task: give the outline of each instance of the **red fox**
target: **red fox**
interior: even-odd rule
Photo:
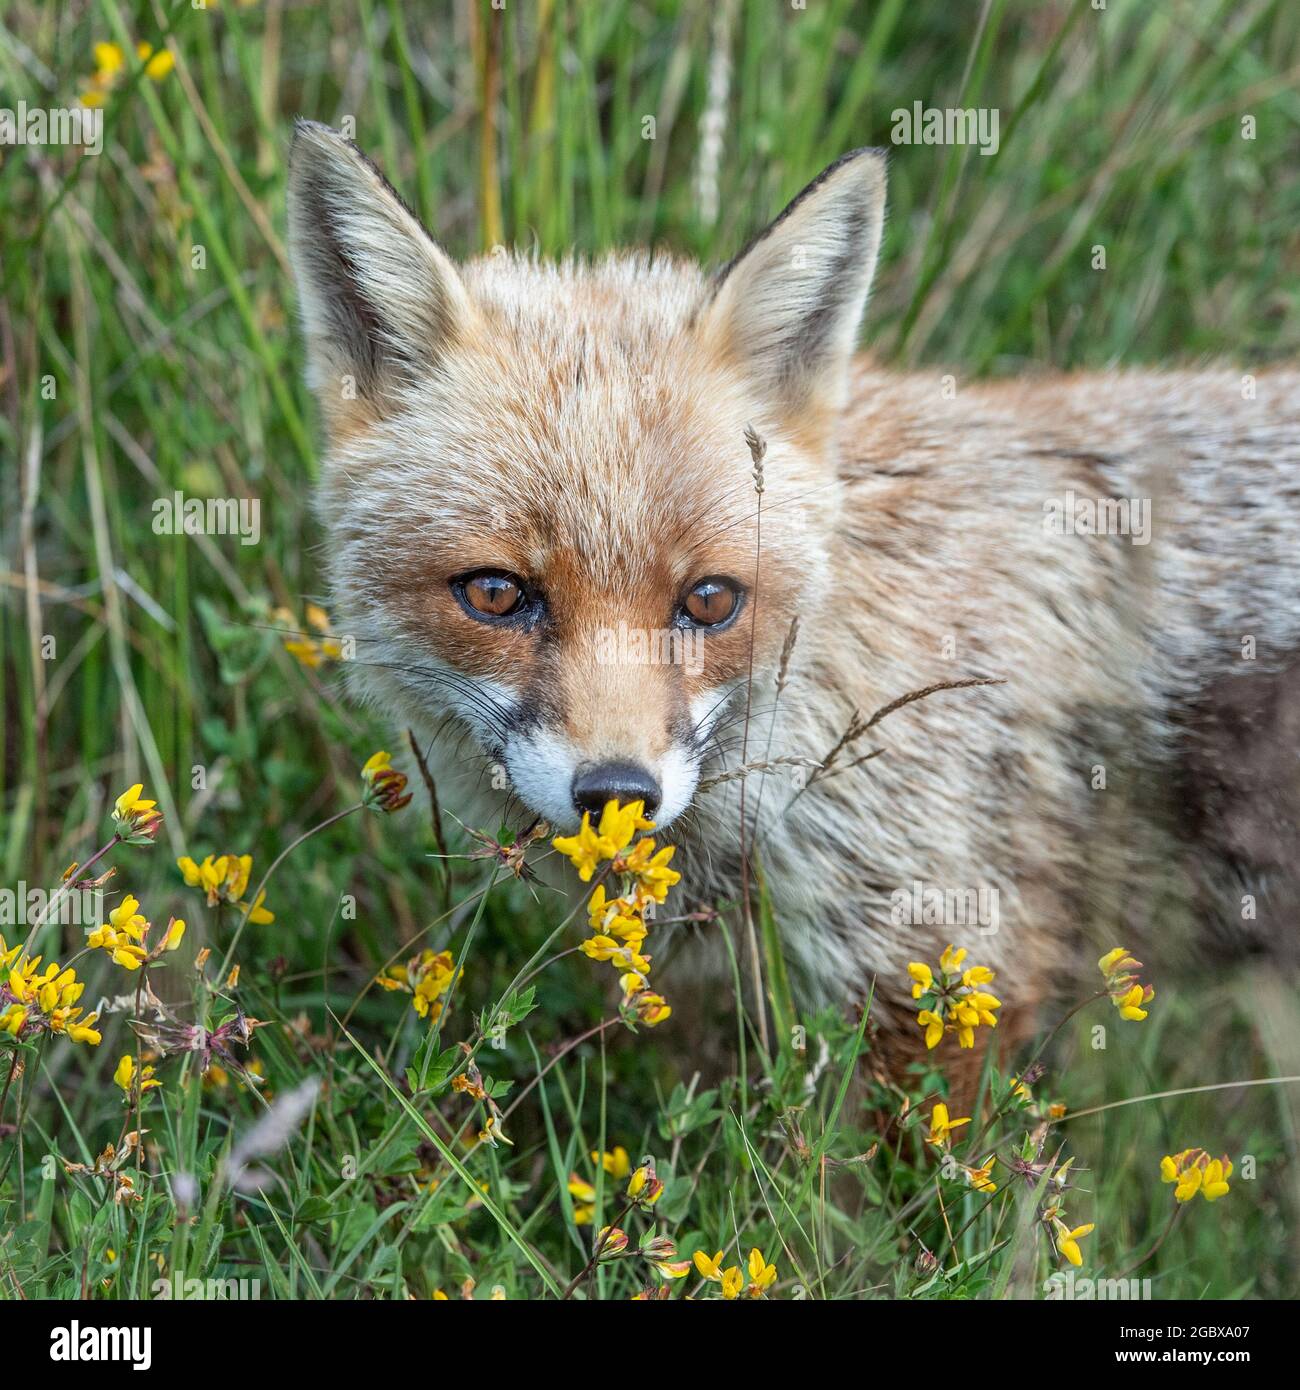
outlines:
[[[968,385],[933,370],[895,375],[854,354],[885,221],[886,156],[865,148],[836,161],[720,272],[642,252],[554,264],[505,250],[456,266],[356,147],[323,125],[300,123],[292,155],[288,221],[310,371],[329,439],[320,501],[338,629],[356,638],[355,688],[432,742],[449,799],[472,803],[485,823],[509,810],[567,831],[610,798],[635,799],[682,845],[686,883],[706,898],[739,895],[741,804],[793,971],[808,1002],[873,1001],[873,1016],[900,1058],[922,1047],[906,968],[954,943],[997,973],[1003,1038],[1014,1043],[1080,943],[1127,944],[1130,933],[1173,954],[1162,924],[1214,899],[1219,930],[1252,941],[1293,933],[1300,784],[1300,373],[1111,373]],[[974,681],[912,700],[873,724],[869,716],[907,694]]]

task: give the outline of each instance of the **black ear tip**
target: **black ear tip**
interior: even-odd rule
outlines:
[[[815,181],[813,187],[817,186],[852,166],[858,175],[874,181],[886,179],[891,152],[888,147],[864,146],[850,150],[831,163]]]

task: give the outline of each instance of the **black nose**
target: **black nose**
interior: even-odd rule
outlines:
[[[589,812],[594,816],[599,816],[608,801],[615,799],[624,805],[635,800],[643,800],[645,816],[652,818],[661,801],[661,789],[652,776],[640,766],[626,762],[609,762],[589,767],[576,775],[572,785],[573,800],[579,812]]]

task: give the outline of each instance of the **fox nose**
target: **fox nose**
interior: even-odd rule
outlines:
[[[588,812],[598,817],[609,800],[615,799],[624,805],[632,801],[640,800],[644,802],[644,814],[652,818],[661,801],[661,789],[655,779],[644,769],[630,762],[609,762],[592,766],[576,774],[572,786],[573,801],[579,812]]]

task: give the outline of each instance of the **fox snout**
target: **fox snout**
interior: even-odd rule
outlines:
[[[702,731],[714,721],[693,719],[688,709],[678,718],[674,673],[649,668],[620,683],[617,695],[609,687],[574,681],[584,698],[568,703],[564,680],[557,672],[550,677],[544,710],[527,698],[537,714],[523,720],[501,741],[500,756],[512,791],[528,809],[560,830],[572,833],[586,813],[597,819],[608,802],[643,802],[644,814],[664,828],[691,805],[707,745]]]

